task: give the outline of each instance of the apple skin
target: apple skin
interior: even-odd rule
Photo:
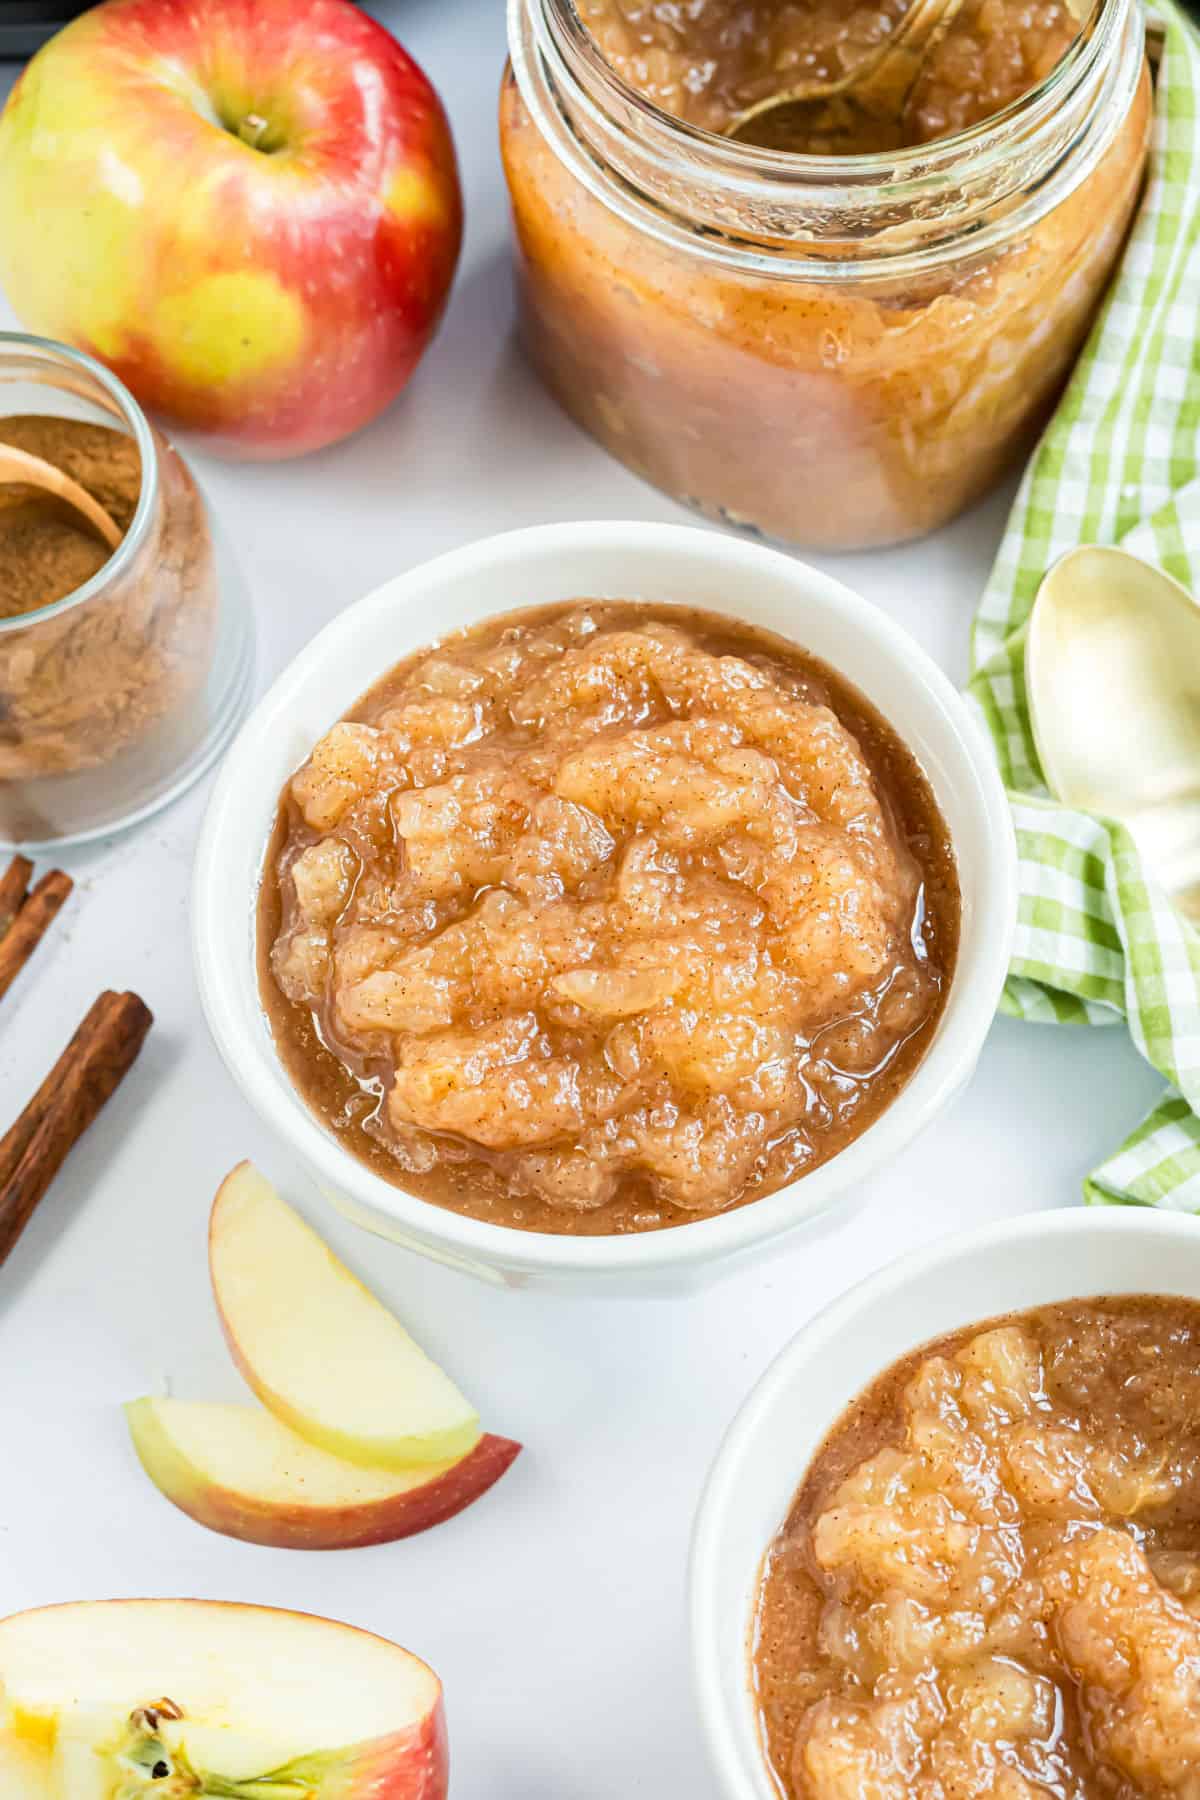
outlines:
[[[443,109],[427,78],[389,33],[348,0],[107,0],[60,31],[25,68],[0,118],[0,281],[26,327],[87,351],[111,368],[145,406],[227,454],[264,459],[300,455],[341,439],[375,417],[402,390],[439,324],[462,242],[462,206],[452,137]]]
[[[14,1714],[26,1733],[30,1719],[40,1719],[52,1763],[48,1796],[65,1800],[61,1775],[54,1770],[64,1748],[94,1745],[100,1757],[83,1756],[89,1783],[106,1795],[104,1759],[128,1737],[133,1709],[159,1703],[166,1692],[184,1717],[161,1727],[160,1740],[169,1754],[181,1748],[204,1780],[197,1795],[251,1796],[262,1791],[254,1777],[292,1768],[310,1800],[447,1800],[448,1752],[441,1685],[433,1671],[399,1646],[365,1631],[316,1616],[236,1603],[157,1599],[80,1602],[46,1607],[0,1620],[0,1773]],[[350,1703],[359,1723],[369,1720],[369,1735],[308,1748],[310,1732],[338,1728],[334,1714],[344,1711],[348,1686],[356,1692]],[[4,1800],[34,1800],[41,1788],[4,1795]],[[288,1679],[272,1688],[270,1671],[286,1668]],[[147,1800],[166,1785],[147,1779]],[[205,1768],[211,1751],[225,1767]],[[230,1756],[244,1766],[231,1776]],[[80,1789],[68,1779],[71,1800]],[[244,1704],[244,1726],[234,1714]]]
[[[338,1550],[381,1544],[422,1532],[460,1513],[499,1480],[521,1451],[519,1443],[487,1434],[466,1456],[445,1465],[421,1467],[402,1477],[345,1464],[298,1438],[269,1414],[252,1407],[202,1406],[145,1398],[127,1405],[126,1415],[134,1448],[147,1474],[167,1499],[199,1524],[224,1535],[269,1547],[304,1550]],[[191,1418],[204,1421],[203,1444],[210,1452],[203,1461],[188,1429]],[[246,1463],[260,1461],[261,1474],[236,1467],[243,1445]]]
[[[403,1733],[362,1746],[350,1753],[340,1767],[331,1768],[315,1791],[314,1800],[447,1800],[448,1749],[444,1713],[440,1707],[435,1717]]]

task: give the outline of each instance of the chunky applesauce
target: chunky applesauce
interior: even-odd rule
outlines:
[[[1150,109],[1139,26],[1126,0],[1099,0],[1085,30],[1064,0],[966,0],[921,73],[899,120],[875,122],[853,147],[878,159],[867,169],[839,131],[809,126],[799,141],[759,128],[772,160],[697,135],[722,132],[741,109],[804,79],[836,78],[874,51],[904,13],[904,0],[691,0],[685,7],[632,0],[579,0],[575,15],[602,55],[598,70],[576,45],[551,65],[541,51],[571,0],[520,0],[525,23],[501,97],[501,138],[517,241],[521,336],[528,356],[566,412],[635,472],[706,514],[777,539],[831,550],[907,541],[940,526],[987,491],[1030,447],[1060,392],[1116,264],[1141,186]],[[1072,66],[1057,99],[1038,98],[1069,57]]]
[[[264,995],[279,1047],[302,1094],[347,1146],[399,1186],[482,1219],[539,1230],[594,1234],[671,1226],[757,1198],[817,1166],[859,1134],[907,1081],[930,1039],[954,968],[959,890],[947,833],[917,762],[862,697],[797,647],[720,616],[638,603],[581,601],[504,616],[403,661],[322,739],[286,788],[261,890],[259,938]]]
[[[766,1563],[753,1659],[765,1744],[782,1793],[794,1800],[1192,1800],[1200,1788],[1200,1310],[1192,1301],[1137,1297],[1077,1301],[1010,1316],[929,1345],[884,1373],[845,1415],[819,1451]]]
[[[745,0],[696,0],[686,7],[646,5],[645,0],[577,0],[578,13],[609,64],[639,93],[670,114],[714,133],[724,133],[746,110],[802,84],[833,84],[873,59],[909,11],[909,0]],[[935,41],[896,120],[862,118],[865,139],[829,134],[840,155],[925,143],[965,129],[1002,111],[1051,73],[1079,32],[1079,18],[1065,0],[963,0],[942,39]],[[781,113],[775,131],[768,126],[766,113],[750,142],[765,134],[772,148],[827,154],[825,140],[780,136],[779,128],[796,122]],[[839,102],[832,105],[831,127],[839,126]]]

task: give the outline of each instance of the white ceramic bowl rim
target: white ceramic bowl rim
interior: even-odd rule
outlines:
[[[1179,1246],[1195,1260],[1200,1254],[1200,1222],[1188,1215],[1134,1207],[1074,1207],[1033,1213],[953,1234],[906,1254],[851,1287],[812,1317],[775,1357],[752,1388],[723,1438],[701,1496],[692,1537],[689,1583],[693,1673],[702,1727],[726,1793],[750,1799],[774,1784],[760,1751],[753,1774],[746,1766],[744,1720],[731,1715],[725,1671],[729,1655],[740,1656],[745,1677],[744,1704],[751,1707],[749,1648],[739,1627],[722,1614],[717,1578],[730,1534],[729,1522],[741,1497],[744,1466],[753,1447],[804,1367],[830,1353],[848,1327],[869,1316],[887,1299],[968,1255],[980,1262],[1004,1247],[1025,1241],[1049,1262],[1070,1269],[1070,1241],[1086,1234],[1121,1241],[1139,1237]],[[1101,1290],[1086,1286],[1071,1292],[1069,1274],[1063,1279],[1064,1299],[1095,1297]],[[909,1352],[943,1334],[924,1332],[917,1320]],[[806,1466],[797,1466],[789,1489],[794,1494],[804,1478]],[[841,1413],[840,1406],[828,1418],[825,1429],[832,1429]],[[880,1375],[897,1357],[890,1356],[875,1372]]]
[[[254,710],[229,752],[212,797],[197,849],[192,906],[193,940],[202,1004],[222,1056],[258,1112],[328,1184],[466,1263],[488,1264],[498,1259],[535,1273],[673,1270],[729,1257],[823,1210],[831,1187],[840,1192],[863,1180],[918,1133],[951,1097],[972,1065],[994,1012],[1007,971],[1016,907],[1016,857],[1010,813],[991,750],[961,695],[915,641],[883,612],[834,579],[777,550],[698,526],[591,521],[524,528],[479,540],[410,569],[338,614],[287,666]],[[246,968],[220,950],[228,940],[231,896],[226,863],[248,792],[262,786],[255,770],[334,646],[377,615],[431,600],[430,642],[437,637],[436,594],[441,585],[535,553],[577,554],[581,548],[703,555],[749,587],[765,572],[789,569],[791,577],[912,676],[935,702],[973,788],[972,802],[990,867],[970,933],[974,948],[965,955],[969,929],[965,913],[957,967],[935,1037],[911,1079],[875,1122],[836,1156],[788,1188],[727,1213],[654,1233],[587,1237],[561,1236],[490,1224],[425,1202],[386,1181],[336,1143],[296,1093],[264,1033],[249,1043],[237,1017]],[[348,698],[331,712],[329,725],[353,702]],[[886,714],[887,696],[867,694]]]

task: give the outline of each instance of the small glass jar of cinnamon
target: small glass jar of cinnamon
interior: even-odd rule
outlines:
[[[186,462],[151,423],[119,380],[88,356],[46,340],[0,332],[0,842],[45,846],[96,837],[141,819],[181,791],[222,749],[249,699],[253,636],[246,593]],[[16,450],[60,471],[107,514],[115,547],[76,506],[20,476]]]

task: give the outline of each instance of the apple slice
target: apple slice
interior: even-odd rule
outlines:
[[[210,1795],[239,1800],[446,1800],[448,1775],[440,1682],[426,1664],[384,1639],[317,1617],[263,1608],[186,1600],[75,1603],[24,1613],[0,1622],[0,1771],[8,1747],[35,1719],[50,1769],[46,1785],[4,1788],[4,1800],[197,1800]]]
[[[143,1398],[125,1408],[133,1444],[146,1473],[165,1496],[197,1522],[227,1536],[278,1548],[337,1549],[384,1543],[426,1530],[463,1510],[498,1480],[519,1453],[518,1443],[486,1434],[464,1458],[438,1465],[422,1465],[401,1473],[351,1465],[302,1439],[261,1408]]]
[[[369,1467],[407,1470],[415,1464],[443,1464],[466,1456],[483,1435],[476,1412],[440,1368],[429,1359],[387,1309],[343,1266],[319,1237],[281,1198],[252,1164],[243,1161],[227,1177],[216,1194],[210,1221],[210,1267],[219,1316],[235,1361],[256,1395],[277,1417],[310,1442],[343,1459]]]

